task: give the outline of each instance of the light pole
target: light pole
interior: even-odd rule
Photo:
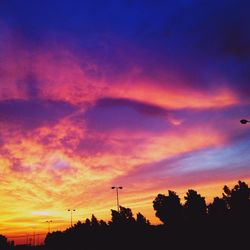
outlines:
[[[75,209],[68,209],[67,211],[71,212],[71,228],[72,226],[72,213],[76,211]]]
[[[47,221],[45,222],[48,223],[48,233],[50,233],[50,225],[52,222],[52,220]]]
[[[123,189],[123,187],[121,186],[116,187],[118,186],[112,186],[111,189],[115,189],[116,190],[117,202],[117,211],[119,212],[120,211],[119,200],[119,194],[118,190],[121,189]]]
[[[36,244],[35,239],[36,234],[35,233],[35,226],[33,229],[33,246],[37,245]]]
[[[249,122],[250,122],[250,121],[245,119],[241,119],[240,122],[241,124],[245,124]]]

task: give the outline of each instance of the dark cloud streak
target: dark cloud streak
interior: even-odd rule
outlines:
[[[140,102],[134,100],[123,98],[103,98],[98,100],[96,106],[103,107],[128,107],[133,109],[142,114],[152,116],[159,116],[166,117],[170,111],[167,110],[158,106],[146,103]]]

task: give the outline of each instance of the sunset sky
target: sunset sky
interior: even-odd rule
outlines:
[[[72,219],[83,221],[94,213],[98,219],[110,220],[110,209],[116,209],[115,191],[109,188],[114,185],[124,186],[120,193],[120,205],[132,208],[135,215],[139,210],[153,223],[159,223],[152,208],[152,202],[158,193],[167,193],[168,189],[175,190],[182,199],[186,191],[191,188],[198,190],[209,201],[215,196],[221,196],[223,185],[233,186],[239,180],[250,182],[250,124],[243,125],[238,121],[243,118],[250,119],[250,1],[238,0],[149,0],[77,1],[47,0],[0,0],[0,233],[9,236],[23,235],[34,231],[42,233],[47,231],[46,220],[53,220],[52,230],[65,229],[70,224],[70,215],[67,209],[76,209]]]

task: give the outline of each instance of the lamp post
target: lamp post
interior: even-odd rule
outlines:
[[[117,204],[117,211],[119,212],[120,211],[119,200],[119,191],[118,193],[119,189],[123,189],[123,187],[121,186],[116,187],[118,186],[112,186],[111,189],[115,189],[116,190]]]
[[[35,237],[36,239],[35,235],[36,237],[35,231],[35,227],[33,227],[33,246],[37,245],[36,244]]]
[[[48,223],[48,233],[50,233],[50,225],[52,222],[52,220],[47,221],[45,222]]]
[[[72,221],[73,214],[72,216],[73,212],[77,211],[74,209],[68,209],[67,211],[71,212],[71,228],[73,224],[72,222],[73,220]]]
[[[249,122],[250,122],[250,121],[245,119],[241,119],[240,122],[241,124],[245,124]]]

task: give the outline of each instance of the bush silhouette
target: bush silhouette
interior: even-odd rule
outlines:
[[[5,236],[1,235],[0,236],[0,249],[3,249],[4,250],[8,248],[8,244],[7,239]]]
[[[168,196],[166,196],[162,194],[158,194],[158,195],[153,202],[153,207],[156,212],[156,216],[165,224],[175,224],[180,222],[183,218],[183,208],[180,202],[180,199],[177,194],[173,191],[169,190],[168,192]]]
[[[140,213],[137,213],[136,222],[138,226],[142,226],[142,227],[150,225],[150,224],[149,220],[145,219],[147,218],[145,217]]]
[[[185,198],[184,196],[185,201],[184,206],[184,213],[187,220],[192,223],[200,222],[206,215],[206,205],[205,198],[203,197],[194,190],[190,189],[186,194]]]
[[[250,189],[246,183],[244,182],[238,181],[238,184],[234,186],[234,188],[230,190],[226,185],[223,190],[224,190],[223,197],[227,204],[230,210],[231,215],[237,218],[245,217],[249,218],[250,204]]]
[[[189,189],[184,198],[184,203],[182,206],[179,196],[173,191],[168,190],[168,195],[158,194],[152,203],[157,216],[163,223],[163,225],[151,225],[147,219],[139,212],[134,219],[131,208],[120,207],[119,211],[111,210],[111,220],[107,223],[102,220],[98,220],[93,214],[91,219],[86,219],[85,222],[77,222],[74,226],[69,228],[62,232],[54,232],[47,235],[45,241],[46,250],[85,250],[107,249],[111,250],[116,249],[162,249],[163,243],[166,249],[204,249],[208,248],[213,249],[238,249],[248,245],[248,231],[243,228],[249,226],[249,190],[248,185],[244,182],[239,181],[232,189],[225,186],[222,198],[216,197],[207,207],[205,199],[196,190]]]
[[[228,210],[229,212],[225,199],[217,197],[215,197],[212,203],[208,205],[208,215],[214,219],[218,220],[220,219],[224,219],[225,216],[228,215]]]
[[[111,222],[111,224],[116,225],[130,225],[134,223],[135,221],[134,217],[133,219],[133,214],[130,208],[127,208],[120,206],[120,210],[119,212],[115,210],[111,210],[112,217]]]

